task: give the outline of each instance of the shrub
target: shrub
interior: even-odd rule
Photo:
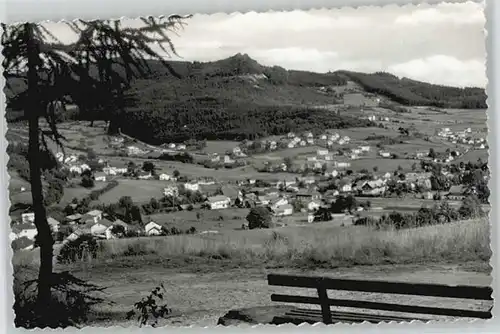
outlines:
[[[166,304],[162,305],[158,305],[157,302],[163,301],[163,292],[166,291],[162,283],[161,285],[152,290],[149,296],[145,297],[141,301],[134,303],[134,309],[127,313],[127,319],[129,320],[137,315],[137,319],[140,327],[149,323],[154,328],[158,323],[159,318],[164,317],[172,312],[167,306]]]
[[[272,224],[272,219],[270,211],[266,208],[262,207],[255,207],[257,208],[252,208],[246,218],[249,224],[249,229],[262,228],[270,228]]]
[[[95,258],[97,257],[98,245],[96,240],[93,235],[88,234],[84,234],[76,239],[68,241],[67,243],[63,245],[57,257],[58,262],[63,263],[71,263],[80,260],[82,260],[87,257]]]

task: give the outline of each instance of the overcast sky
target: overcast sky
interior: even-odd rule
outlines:
[[[387,71],[397,75],[439,84],[458,86],[486,86],[485,17],[483,13],[485,3],[467,2],[455,4],[392,6],[312,10],[308,11],[196,15],[187,21],[188,25],[176,36],[171,36],[178,53],[184,60],[210,61],[228,57],[240,52],[245,53],[265,65],[278,65],[286,68],[322,72],[344,69],[367,72]],[[62,32],[62,24],[50,24],[51,29]]]

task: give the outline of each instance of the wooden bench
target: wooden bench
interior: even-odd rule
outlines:
[[[294,295],[272,294],[270,299],[275,302],[320,305],[322,310],[302,309],[294,309],[281,316],[274,317],[273,324],[292,323],[296,324],[321,322],[328,324],[341,322],[356,323],[367,321],[373,323],[396,321],[400,322],[416,320],[428,321],[430,315],[487,319],[491,318],[492,300],[492,287],[462,286],[453,286],[433,284],[419,284],[363,280],[336,279],[324,277],[315,277],[269,274],[268,284],[274,286],[317,289],[317,297],[311,297]],[[332,290],[399,295],[435,297],[454,298],[467,300],[490,301],[491,305],[488,311],[482,311],[466,309],[446,308],[369,301],[356,299],[346,299],[328,298],[327,290]],[[343,311],[331,311],[331,306],[357,309],[357,312]],[[358,309],[365,309],[364,313]],[[378,314],[373,314],[374,309]]]

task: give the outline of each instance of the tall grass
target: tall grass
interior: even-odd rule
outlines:
[[[276,263],[294,266],[331,266],[365,264],[400,263],[417,263],[427,261],[487,261],[491,254],[489,243],[489,223],[485,220],[476,220],[404,230],[374,230],[368,227],[324,228],[294,228],[269,231],[244,231],[225,236],[221,235],[209,238],[187,235],[151,238],[122,239],[103,242],[100,248],[97,260],[107,260],[115,258],[148,256],[154,258],[172,258],[195,257],[233,260],[249,264]]]

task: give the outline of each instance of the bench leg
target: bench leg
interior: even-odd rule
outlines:
[[[321,309],[323,321],[326,324],[332,324],[332,315],[330,311],[330,307],[326,288],[322,287],[318,287],[317,292],[318,292],[318,296],[321,304]]]

